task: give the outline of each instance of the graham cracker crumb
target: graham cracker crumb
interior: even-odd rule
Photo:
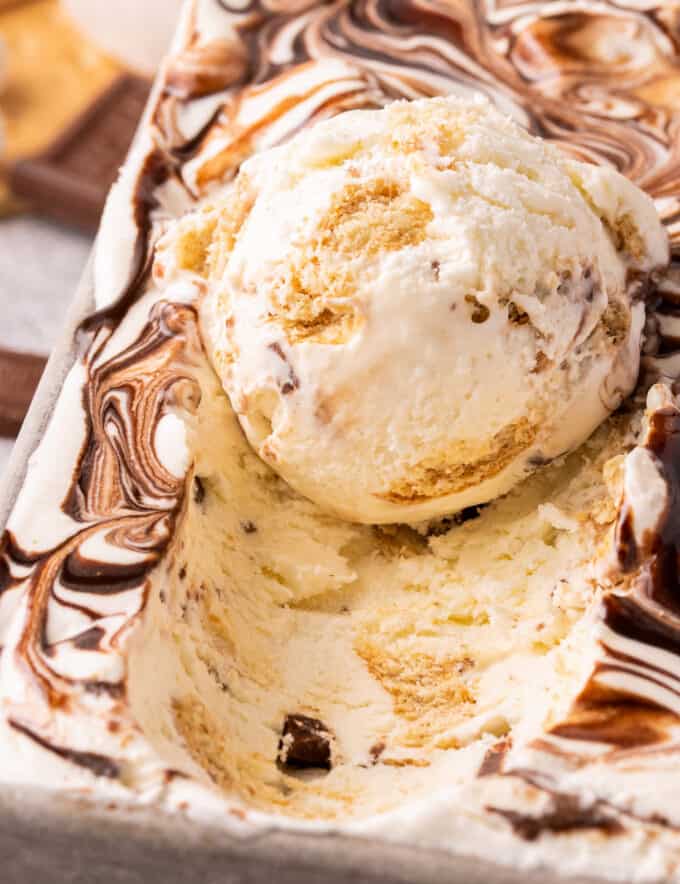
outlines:
[[[485,454],[473,456],[471,445],[458,444],[454,450],[442,452],[435,457],[431,456],[409,468],[408,476],[392,485],[386,493],[377,495],[382,499],[397,503],[411,503],[457,493],[495,476],[508,466],[520,453],[530,447],[536,436],[537,429],[524,417],[499,430],[492,438]]]

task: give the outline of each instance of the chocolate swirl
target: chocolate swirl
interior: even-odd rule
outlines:
[[[185,45],[171,61],[151,121],[152,145],[140,162],[132,199],[137,245],[118,301],[82,325],[82,363],[88,380],[82,391],[86,434],[60,514],[70,521],[70,534],[53,548],[34,551],[21,535],[8,529],[0,546],[0,597],[23,598],[19,630],[4,648],[14,662],[18,687],[8,701],[14,727],[100,776],[116,777],[122,767],[76,746],[65,750],[58,741],[62,716],[81,717],[107,746],[105,719],[114,709],[133,735],[136,728],[125,711],[124,636],[144,606],[149,573],[167,548],[182,501],[184,484],[163,465],[153,442],[160,421],[174,408],[191,408],[198,393],[192,380],[191,353],[200,347],[193,309],[178,303],[157,303],[133,341],[118,346],[116,335],[130,310],[153,285],[148,273],[163,220],[174,213],[163,193],[171,183],[191,202],[232,177],[251,152],[285,141],[303,126],[344,110],[460,90],[482,91],[524,125],[581,159],[613,165],[654,196],[680,262],[680,71],[677,11],[661,5],[644,9],[622,3],[485,5],[469,0],[341,0],[322,4],[299,0],[253,0],[247,4],[199,0],[198,9],[211,13],[209,29],[199,14]],[[595,813],[560,790],[560,771],[582,769],[615,751],[637,752],[667,746],[680,712],[680,606],[677,571],[679,513],[672,509],[647,555],[626,543],[625,510],[619,528],[622,570],[634,575],[631,593],[605,596],[599,614],[600,658],[568,716],[532,747],[535,754],[531,770],[505,751],[492,774],[522,776],[531,787],[553,793],[557,809],[569,806],[568,825],[555,809],[542,821],[493,808],[528,839],[542,832],[594,827],[619,832],[619,807]],[[668,284],[660,289],[653,350],[646,362],[652,374],[680,376],[680,286]],[[645,444],[663,461],[674,501],[680,493],[677,415],[666,415]],[[86,654],[97,657],[96,675],[84,675],[80,658]],[[600,753],[579,754],[584,740],[602,748]],[[216,15],[223,21],[223,36],[214,34]],[[617,689],[604,674],[616,674]]]
[[[56,548],[36,555],[21,549],[17,539],[7,532],[3,541],[4,565],[3,591],[24,588],[30,599],[20,634],[11,650],[22,679],[21,695],[11,715],[11,725],[65,759],[88,768],[97,776],[116,777],[121,765],[84,749],[60,747],[51,735],[60,733],[64,716],[76,724],[80,717],[101,734],[97,745],[106,745],[106,716],[102,716],[102,694],[115,710],[125,694],[121,639],[145,603],[149,574],[167,547],[183,493],[184,481],[169,473],[156,454],[154,437],[160,421],[171,409],[192,408],[196,397],[187,356],[199,347],[195,311],[189,307],[157,301],[135,342],[105,359],[97,338],[84,358],[89,377],[83,392],[87,432],[70,491],[61,508],[72,520],[73,534]],[[33,715],[44,722],[43,708],[49,707],[52,725],[48,731],[33,724]],[[86,652],[95,662],[83,671],[79,652]],[[119,718],[128,715],[118,708]],[[30,562],[28,576],[22,573]]]
[[[223,91],[244,81],[248,72],[248,55],[242,42],[221,38],[202,43],[195,43],[175,58],[169,66],[165,78],[165,88],[167,93],[183,100],[199,98]]]

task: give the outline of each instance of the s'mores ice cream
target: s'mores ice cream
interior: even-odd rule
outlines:
[[[0,776],[3,780],[211,821],[229,833],[266,836],[273,830],[353,835],[449,852],[485,857],[516,871],[542,866],[547,880],[572,873],[616,880],[680,881],[680,617],[678,569],[680,542],[680,275],[677,264],[680,200],[677,16],[664,5],[619,3],[260,2],[190,1],[135,146],[109,201],[94,256],[94,311],[79,324],[74,360],[42,442],[33,454],[0,547]]]
[[[578,163],[529,135],[482,100],[444,98],[389,105],[385,110],[348,112],[303,132],[287,144],[249,159],[215,206],[193,223],[212,229],[207,258],[211,288],[201,311],[212,359],[252,447],[298,491],[342,518],[367,523],[408,522],[447,515],[503,495],[537,466],[580,445],[633,388],[637,378],[645,309],[636,282],[667,263],[667,238],[650,199],[613,170]]]

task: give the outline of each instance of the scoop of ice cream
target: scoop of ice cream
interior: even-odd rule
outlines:
[[[503,495],[536,467],[582,443],[631,390],[637,378],[644,313],[640,281],[668,260],[667,241],[650,199],[615,171],[577,163],[530,135],[483,100],[446,98],[394,103],[383,110],[348,112],[303,132],[285,145],[252,157],[214,207],[179,232],[186,266],[199,259],[211,282],[202,306],[203,329],[213,361],[250,444],[289,484],[327,510],[360,523],[390,523],[438,517]]]

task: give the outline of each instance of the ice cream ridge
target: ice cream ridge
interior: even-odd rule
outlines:
[[[668,262],[667,238],[650,198],[613,169],[578,162],[525,131],[481,97],[448,97],[396,102],[383,109],[350,111],[305,130],[283,145],[256,155],[244,163],[234,181],[207,207],[179,223],[159,252],[176,249],[177,264],[202,272],[210,282],[201,307],[202,329],[215,367],[248,440],[259,456],[295,489],[332,514],[361,523],[401,523],[433,519],[490,501],[506,492],[540,466],[580,445],[632,390],[638,377],[646,276]]]

